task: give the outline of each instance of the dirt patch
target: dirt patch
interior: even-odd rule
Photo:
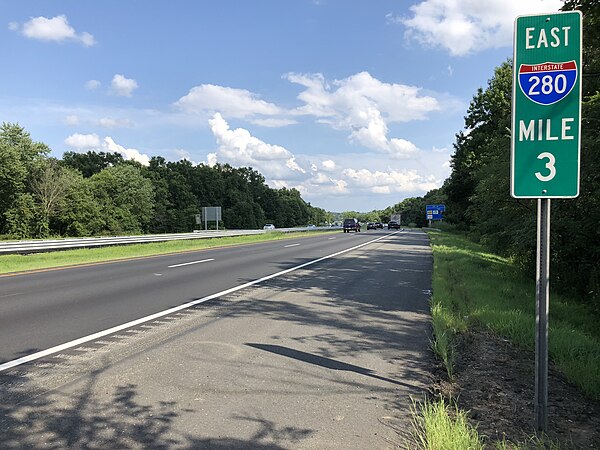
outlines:
[[[505,439],[513,443],[525,444],[534,433],[534,380],[535,354],[515,347],[511,343],[488,332],[475,331],[461,337],[458,347],[459,358],[456,365],[454,382],[450,383],[442,377],[434,390],[456,399],[460,409],[467,411],[472,422],[492,449],[494,443]],[[600,402],[588,398],[567,381],[561,373],[551,364],[549,369],[548,434],[551,440],[560,444],[561,448],[600,449]]]

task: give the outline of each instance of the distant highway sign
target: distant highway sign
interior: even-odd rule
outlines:
[[[443,214],[445,211],[445,205],[443,204],[434,204],[430,205],[426,205],[426,219],[429,220],[442,220],[443,218]]]

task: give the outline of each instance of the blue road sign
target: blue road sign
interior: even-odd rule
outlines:
[[[443,218],[443,214],[445,211],[445,205],[441,204],[436,204],[432,205],[426,205],[426,219],[429,220],[442,220]]]

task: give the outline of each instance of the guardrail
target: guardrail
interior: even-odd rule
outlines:
[[[101,237],[83,238],[73,238],[42,240],[0,241],[0,255],[5,254],[23,254],[54,251],[79,248],[83,248],[98,247],[116,245],[126,245],[139,243],[160,242],[175,240],[182,240],[216,238],[235,236],[263,234],[271,231],[288,232],[303,231],[326,230],[337,230],[337,227],[306,227],[304,228],[285,228],[273,230],[226,230],[212,231],[196,230],[191,233],[185,233],[154,235],[126,236]]]

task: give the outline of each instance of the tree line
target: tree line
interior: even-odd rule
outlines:
[[[61,159],[51,157],[48,145],[33,141],[24,128],[17,124],[3,123],[0,129],[0,234],[13,238],[41,238],[51,236],[86,236],[143,233],[189,232],[198,227],[195,218],[203,206],[221,206],[223,220],[219,227],[251,229],[261,228],[265,223],[272,223],[279,227],[290,227],[327,222],[330,215],[324,210],[304,201],[297,189],[273,189],[266,185],[264,177],[252,168],[235,168],[227,164],[211,166],[201,164],[195,165],[186,160],[169,162],[162,157],[153,157],[147,166],[125,159],[118,153],[92,152],[82,153],[66,152]]]
[[[536,200],[510,198],[511,99],[512,95],[512,61],[508,60],[496,68],[485,89],[479,89],[473,97],[465,117],[465,130],[457,133],[451,164],[452,172],[441,188],[430,192],[423,197],[406,199],[390,209],[395,212],[403,212],[403,223],[413,222],[419,225],[425,225],[425,204],[446,203],[445,220],[494,251],[511,257],[533,276],[536,262]],[[583,12],[582,123],[580,194],[576,199],[552,200],[551,217],[551,274],[553,285],[562,290],[570,291],[600,311],[600,63],[600,8],[596,0],[566,0],[563,10],[579,9]]]

